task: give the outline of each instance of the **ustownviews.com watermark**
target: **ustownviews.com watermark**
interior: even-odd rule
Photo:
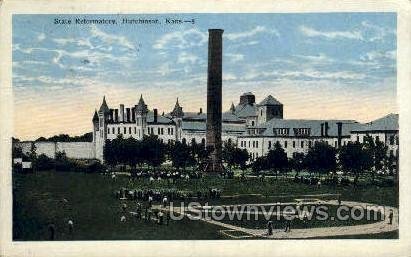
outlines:
[[[362,220],[373,221],[383,220],[385,216],[385,206],[369,205],[364,206],[360,205],[356,206],[335,205],[299,205],[292,204],[288,205],[284,204],[266,205],[262,204],[248,205],[211,206],[206,203],[203,205],[197,202],[183,203],[175,206],[171,201],[170,206],[170,218],[173,220],[181,220],[185,216],[193,220],[203,219],[220,221],[225,220],[256,220],[254,221],[263,220],[292,220],[297,219],[310,221],[311,220],[316,220],[320,221],[333,220],[345,221],[350,219],[356,221]]]

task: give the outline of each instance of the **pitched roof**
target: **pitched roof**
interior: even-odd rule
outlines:
[[[281,103],[276,99],[272,96],[270,95],[268,96],[262,101],[257,105],[263,106],[270,105],[282,105],[282,103]]]
[[[370,131],[377,131],[394,130],[399,130],[399,115],[397,114],[389,114],[385,116],[365,124],[359,127],[352,130],[353,131],[365,131],[363,132]]]
[[[157,118],[157,123],[160,124],[173,124],[174,122],[173,120],[167,117],[160,115],[158,115]],[[147,114],[147,122],[150,123],[154,123],[154,112],[150,111]]]
[[[206,131],[206,122],[202,121],[184,121],[183,119],[182,125],[182,129],[185,130],[204,131]],[[224,123],[222,125],[222,132],[234,132],[241,133],[245,132],[245,126],[240,124],[241,125],[236,125]]]
[[[97,112],[97,111],[96,109],[92,120],[94,122],[95,122],[99,120]]]
[[[136,106],[136,112],[140,114],[145,113],[147,113],[148,112],[147,105],[146,105],[142,96],[142,94],[141,94],[138,104]]]
[[[183,109],[179,104],[178,98],[177,97],[176,103],[173,110],[170,114],[174,117],[183,117],[184,115]]]
[[[103,101],[100,107],[99,112],[107,113],[110,112],[110,111],[106,102],[105,97],[104,95],[103,100]]]
[[[251,116],[257,116],[257,109],[255,105],[251,105],[247,104],[241,105],[240,104],[235,107],[235,115],[236,115],[240,118],[245,118]]]

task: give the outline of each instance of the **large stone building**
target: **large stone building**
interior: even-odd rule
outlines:
[[[270,95],[257,104],[254,95],[249,92],[240,96],[239,105],[232,104],[230,109],[222,114],[222,140],[234,142],[238,147],[247,149],[252,160],[266,154],[278,141],[291,158],[295,152],[306,152],[316,141],[323,141],[337,148],[351,141],[362,141],[365,135],[370,135],[376,140],[380,140],[389,145],[389,153],[398,156],[398,115],[391,114],[369,123],[362,124],[352,120],[317,120],[295,119],[284,119],[283,106],[277,99]],[[105,141],[116,138],[120,133],[124,138],[131,137],[142,140],[143,135],[156,134],[163,142],[182,141],[188,144],[194,141],[198,143],[206,143],[206,125],[207,115],[201,109],[197,112],[185,112],[177,98],[174,108],[168,113],[159,114],[157,109],[149,109],[141,95],[138,104],[126,108],[121,103],[118,108],[109,108],[104,97],[99,110],[95,112],[93,119],[93,143],[95,147],[96,158],[103,160],[103,149]]]

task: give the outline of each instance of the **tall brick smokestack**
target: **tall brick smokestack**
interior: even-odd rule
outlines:
[[[221,126],[222,118],[222,38],[223,30],[219,29],[209,29],[208,56],[208,66],[207,89],[207,113],[206,136],[206,147],[211,150],[210,157],[206,167],[206,172],[222,172],[224,169],[222,163],[222,143],[221,136],[222,124]]]

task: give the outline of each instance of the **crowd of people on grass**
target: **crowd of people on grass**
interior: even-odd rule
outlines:
[[[301,183],[309,185],[315,185],[319,186],[324,185],[338,185],[345,186],[349,184],[350,183],[349,179],[341,177],[337,177],[337,176],[321,178],[309,176],[309,177],[295,175],[294,180],[292,180],[296,183]]]
[[[117,199],[127,200],[137,200],[147,202],[151,199],[154,201],[159,202],[166,197],[170,201],[184,201],[188,199],[196,198],[197,200],[218,199],[221,197],[221,189],[215,188],[210,188],[202,190],[195,191],[186,191],[174,189],[128,189],[123,187],[113,193]]]

